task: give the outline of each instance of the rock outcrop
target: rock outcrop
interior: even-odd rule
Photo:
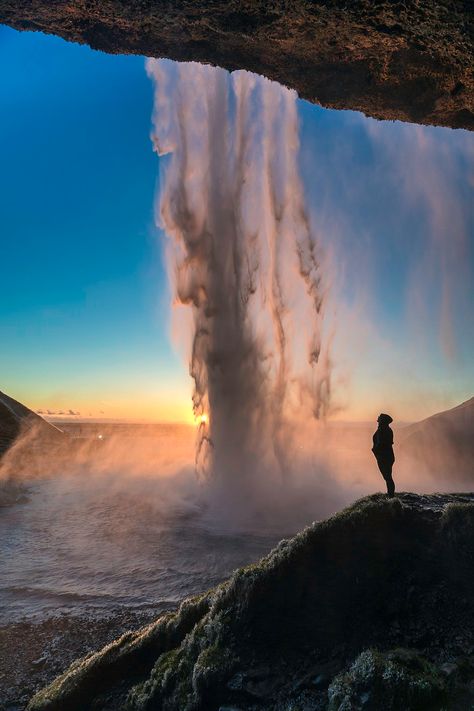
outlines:
[[[44,442],[59,442],[63,440],[64,434],[56,427],[47,422],[39,415],[34,412],[24,405],[5,394],[0,391],[0,458],[13,444],[21,434],[34,431],[35,435]]]
[[[307,0],[260,2],[253,0],[177,0],[173,2],[137,0],[0,0],[0,21],[20,30],[40,30],[111,53],[134,53],[185,61],[192,60],[219,65],[229,69],[248,69],[296,89],[301,97],[333,108],[358,110],[377,118],[474,129],[474,6],[470,0]]]
[[[140,631],[128,633],[99,652],[81,659],[29,703],[28,711],[47,711],[107,709],[134,711],[191,711],[258,710],[286,711],[379,709],[412,710],[471,708],[474,701],[474,649],[472,568],[474,557],[474,495],[402,495],[390,501],[379,494],[362,500],[331,518],[311,526],[291,540],[281,542],[277,548],[258,563],[237,571],[230,580],[200,597],[185,601],[176,613],[167,614]]]

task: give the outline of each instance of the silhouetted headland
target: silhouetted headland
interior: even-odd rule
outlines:
[[[34,432],[39,436],[43,443],[50,442],[57,442],[63,440],[63,433],[56,427],[45,420],[26,406],[2,392],[0,392],[0,457],[10,448],[20,435],[29,431]]]

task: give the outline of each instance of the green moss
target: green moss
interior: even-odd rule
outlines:
[[[446,703],[446,692],[443,681],[434,666],[411,650],[398,649],[385,653],[370,649],[360,654],[349,669],[336,677],[331,684],[328,691],[328,711],[355,711],[362,709],[369,711],[378,711],[383,708],[389,711],[397,711],[404,709],[411,711],[431,711],[443,709]]]
[[[110,674],[111,670],[120,669],[123,661],[128,658],[132,657],[141,646],[146,644],[153,635],[158,625],[165,625],[171,616],[165,616],[157,622],[136,633],[129,632],[111,643],[98,652],[86,656],[76,661],[47,687],[36,694],[28,705],[28,711],[61,711],[67,703],[69,709],[80,709],[91,692],[91,688],[95,685],[99,685],[97,680],[103,675],[106,679]]]
[[[455,502],[447,505],[445,509],[441,520],[443,531],[445,535],[466,541],[472,542],[474,539],[474,503]]]
[[[28,711],[72,711],[83,711],[94,697],[104,689],[112,687],[125,678],[129,678],[131,685],[136,678],[148,673],[155,661],[165,653],[178,647],[185,636],[208,611],[210,602],[208,594],[204,594],[184,601],[177,612],[164,615],[155,622],[136,632],[127,633],[98,652],[90,655],[76,662],[50,685],[36,694],[28,705]]]
[[[149,698],[156,688],[162,686],[166,675],[170,673],[177,661],[178,650],[172,650],[161,655],[158,659],[148,680],[137,685],[130,691],[126,704],[126,709],[145,709]]]
[[[192,697],[191,677],[192,667],[185,650],[181,647],[162,654],[157,661],[148,679],[131,690],[128,696],[125,707],[128,711],[148,711],[166,707],[178,708],[184,711],[189,707]],[[170,695],[170,700],[166,705],[162,705],[161,701],[164,695]]]
[[[200,665],[203,667],[212,668],[218,666],[226,656],[226,652],[220,648],[218,644],[214,642],[214,644],[203,650],[199,656],[198,660]]]

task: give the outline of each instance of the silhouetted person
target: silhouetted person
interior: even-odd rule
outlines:
[[[395,491],[395,485],[392,476],[392,469],[395,458],[393,450],[393,432],[389,425],[393,421],[390,415],[382,413],[378,418],[378,428],[373,436],[373,445],[372,450],[376,459],[380,471],[386,483],[388,496],[393,498]]]

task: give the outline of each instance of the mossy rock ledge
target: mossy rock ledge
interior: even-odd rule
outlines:
[[[390,501],[380,494],[365,498],[325,521],[315,523],[290,540],[285,540],[258,563],[239,570],[226,582],[202,596],[184,601],[177,612],[168,614],[138,632],[129,632],[103,649],[80,660],[30,701],[28,711],[120,710],[133,711],[288,711],[374,709],[463,710],[474,708],[474,494],[400,495]]]

